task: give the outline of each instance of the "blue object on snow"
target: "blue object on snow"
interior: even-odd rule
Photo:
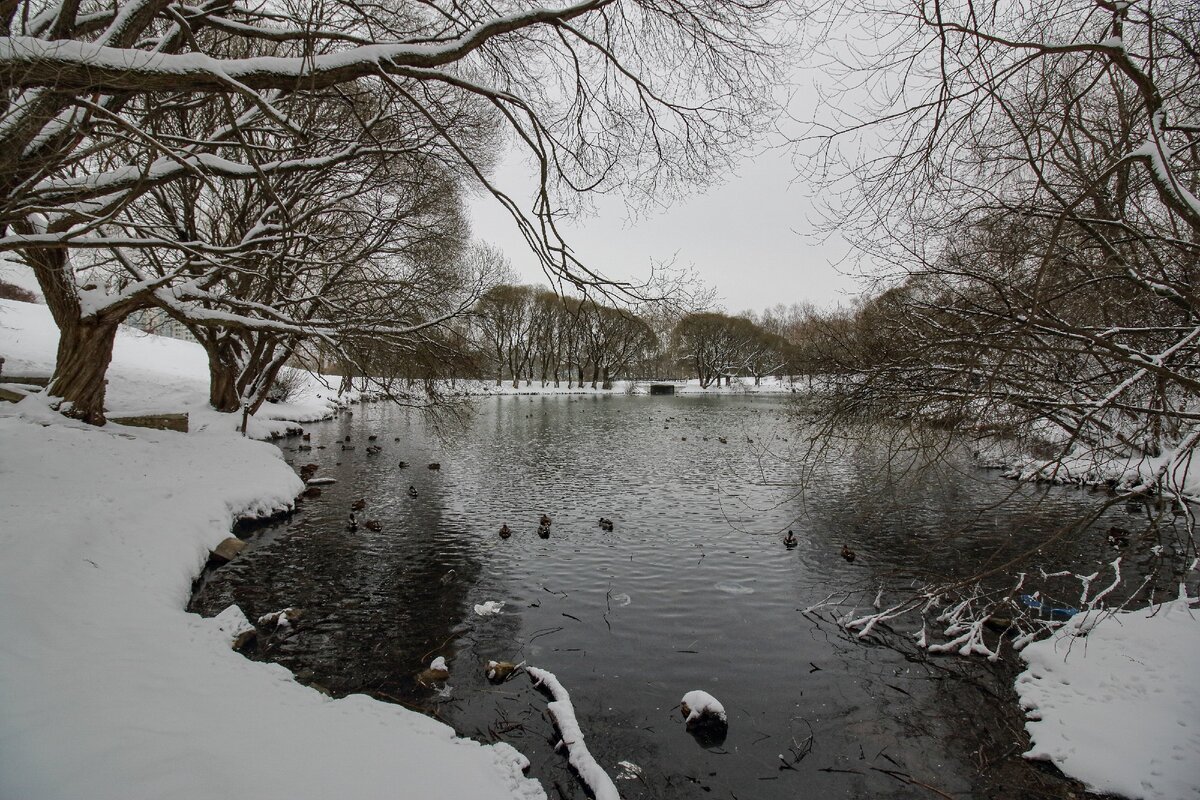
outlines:
[[[1019,600],[1027,607],[1040,612],[1044,615],[1048,615],[1050,619],[1055,619],[1066,620],[1079,613],[1078,609],[1071,607],[1053,607],[1039,600],[1034,595],[1020,595]]]

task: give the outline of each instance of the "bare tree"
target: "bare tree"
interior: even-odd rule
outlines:
[[[1043,477],[1078,476],[1081,462],[1134,467],[1112,483],[1119,494],[1164,492],[1178,501],[1200,437],[1196,408],[1200,387],[1200,320],[1195,287],[1200,254],[1200,77],[1200,9],[1195,3],[1046,0],[1015,4],[985,0],[850,3],[841,9],[865,35],[834,57],[844,79],[811,139],[810,174],[822,177],[837,222],[878,265],[879,289],[852,315],[825,324],[818,359],[837,382],[829,422],[885,418],[932,450],[964,436],[1011,437],[1042,447]],[[985,622],[1004,611],[1025,642],[1048,629],[1014,601],[1052,577],[1028,568],[1037,553],[1030,549],[963,580],[931,585],[848,623],[865,635],[890,618],[911,612],[940,620],[948,640],[930,648],[996,655],[983,640]],[[1181,569],[1197,555],[1190,515],[1184,527],[1148,525],[1163,546],[1163,570]],[[1093,513],[1064,525],[1056,536],[1077,535],[1115,499],[1100,499]],[[1090,597],[1085,578],[1080,607],[1111,601],[1111,589]],[[1122,582],[1117,558],[1113,588]]]
[[[65,399],[62,410],[92,421],[103,422],[103,378],[117,324],[158,289],[196,280],[194,273],[172,274],[107,295],[86,274],[88,249],[120,247],[175,248],[216,269],[227,269],[230,252],[209,242],[169,239],[116,225],[127,208],[146,192],[187,177],[257,181],[350,163],[360,156],[400,152],[411,144],[401,133],[416,114],[430,130],[428,143],[456,156],[460,170],[473,176],[506,207],[553,281],[581,287],[613,285],[578,261],[557,233],[557,217],[576,194],[622,188],[635,195],[659,194],[682,182],[706,180],[723,167],[727,155],[764,119],[777,49],[767,34],[784,1],[583,0],[563,7],[483,2],[367,6],[343,0],[313,6],[291,0],[257,8],[212,1],[195,7],[171,2],[97,2],[18,0],[0,5],[0,250],[19,250],[34,269],[62,335],[51,394]],[[539,187],[531,208],[525,209],[489,180],[488,163],[470,152],[457,110],[472,102],[487,107],[540,166]],[[218,104],[224,124],[204,138],[154,135],[154,122],[209,103]],[[342,110],[343,128],[313,134],[295,114],[315,97]]]
[[[967,0],[854,9],[876,24],[894,26],[883,53],[860,53],[849,77],[887,61],[903,68],[885,79],[866,78],[876,102],[866,122],[833,116],[838,128],[818,136],[817,163],[853,185],[839,211],[860,243],[881,262],[895,267],[892,290],[864,309],[863,325],[879,326],[845,390],[942,422],[1055,430],[1064,455],[1078,445],[1136,457],[1172,452],[1138,490],[1168,489],[1200,439],[1194,408],[1200,384],[1200,320],[1195,287],[1200,258],[1200,65],[1195,48],[1200,17],[1195,5],[1042,0],[1021,6]],[[850,142],[886,142],[882,155],[862,162],[849,157]]]

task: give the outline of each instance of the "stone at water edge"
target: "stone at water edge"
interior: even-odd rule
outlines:
[[[698,690],[694,690],[685,694],[681,700],[680,707],[681,712],[686,718],[686,725],[692,725],[707,722],[727,723],[727,715],[721,703],[714,697],[706,692]]]
[[[234,537],[228,537],[219,544],[210,553],[214,559],[222,563],[226,563],[232,560],[245,549],[246,543]]]
[[[429,667],[418,674],[417,679],[418,683],[425,685],[429,685],[436,682],[443,682],[447,680],[450,674],[444,657],[439,656],[430,663]]]
[[[488,680],[493,683],[502,683],[510,678],[517,668],[517,665],[510,662],[499,662],[492,660],[487,662],[485,674]]]
[[[253,628],[249,628],[240,632],[234,639],[232,643],[232,649],[236,651],[241,651],[256,642],[257,638],[257,630]]]
[[[258,618],[257,623],[259,626],[276,628],[283,627],[288,627],[302,617],[303,613],[300,608],[288,607],[281,610],[264,614]]]

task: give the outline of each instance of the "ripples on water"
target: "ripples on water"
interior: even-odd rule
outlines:
[[[863,444],[802,473],[795,406],[781,399],[583,397],[539,398],[484,399],[468,428],[439,441],[419,418],[378,404],[349,417],[311,427],[313,451],[286,453],[293,463],[321,463],[320,476],[338,479],[287,524],[265,531],[243,557],[211,575],[192,605],[210,615],[236,601],[250,618],[291,604],[305,611],[293,635],[267,644],[264,655],[338,695],[361,691],[423,709],[476,739],[509,741],[527,754],[550,796],[584,797],[558,753],[542,699],[522,676],[496,687],[484,680],[483,664],[490,659],[525,662],[554,671],[571,693],[592,752],[620,781],[626,798],[929,797],[929,793],[882,771],[901,772],[946,792],[971,792],[974,768],[956,736],[988,723],[986,705],[952,711],[945,709],[948,682],[972,690],[942,665],[894,649],[864,645],[801,610],[830,595],[922,574],[946,575],[981,561],[998,563],[1084,508],[1086,493],[1058,489],[1034,509],[1031,488],[979,518],[967,513],[964,500],[982,496],[998,503],[1015,489],[989,472],[940,470],[885,492],[877,448]],[[711,691],[730,713],[728,738],[705,749],[685,732],[676,705],[691,688]],[[1055,555],[1086,566],[1112,560],[1099,527]],[[436,655],[446,656],[452,673],[447,687],[422,687],[414,677]],[[350,503],[360,496],[368,501],[359,519],[381,521],[382,531],[345,531]],[[792,769],[780,769],[780,758],[800,749],[811,736],[811,752]],[[501,615],[479,616],[473,606],[492,600],[506,602]],[[535,534],[542,513],[553,517],[549,540]],[[784,549],[780,536],[790,527],[801,541],[795,550]],[[843,542],[859,553],[853,565],[838,557]],[[367,434],[376,434],[383,453],[367,455]],[[514,530],[508,541],[496,536],[502,522]],[[598,528],[601,516],[614,520],[612,533]],[[355,450],[340,449],[347,434]]]

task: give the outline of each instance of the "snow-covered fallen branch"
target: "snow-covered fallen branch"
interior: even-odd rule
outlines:
[[[595,760],[586,747],[583,734],[579,726],[569,694],[552,672],[534,667],[525,667],[537,687],[545,687],[554,698],[547,707],[562,738],[560,744],[567,748],[569,761],[597,800],[621,800],[613,780]]]

